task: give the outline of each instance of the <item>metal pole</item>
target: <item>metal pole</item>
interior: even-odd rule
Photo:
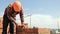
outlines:
[[[58,23],[58,30],[59,28],[59,21]]]
[[[57,21],[57,22],[58,32],[59,30],[59,21]]]
[[[30,28],[31,26],[31,13],[30,15]]]

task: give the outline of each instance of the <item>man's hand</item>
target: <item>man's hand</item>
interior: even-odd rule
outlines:
[[[16,26],[18,26],[17,22],[16,21],[14,22]]]
[[[16,19],[15,21],[11,16],[10,18],[14,23],[17,27],[18,26],[17,21],[16,23]]]
[[[23,24],[21,24],[21,28],[25,28],[25,25]]]

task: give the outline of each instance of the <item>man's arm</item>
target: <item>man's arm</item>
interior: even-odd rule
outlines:
[[[21,9],[20,14],[21,24],[23,24],[24,20],[23,11]]]
[[[7,16],[9,20],[11,20],[12,23],[13,21],[16,25],[16,22],[14,18],[12,16],[11,18],[11,14],[10,11],[11,13],[10,8],[9,6],[5,11],[7,11]]]

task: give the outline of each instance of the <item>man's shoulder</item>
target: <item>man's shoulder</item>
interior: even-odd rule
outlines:
[[[7,8],[6,6],[6,10],[9,11],[10,9],[9,5]]]

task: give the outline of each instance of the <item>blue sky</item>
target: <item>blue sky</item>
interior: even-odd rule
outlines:
[[[59,17],[58,16],[60,17],[60,0],[19,0],[22,4],[24,11],[25,9],[24,13],[31,13],[29,12],[36,14],[47,14],[51,15],[55,17]],[[5,8],[7,7],[9,3],[13,2],[15,0],[0,0],[0,12],[4,12]],[[27,9],[27,10],[26,11],[26,9]]]
[[[54,19],[59,19],[60,17],[60,0],[19,0],[22,4],[23,9],[24,13],[25,14],[29,14],[29,13],[33,14],[37,14],[38,15],[39,13],[39,17],[41,15],[47,15],[48,17],[48,15],[52,17]],[[3,13],[5,9],[9,4],[10,3],[15,1],[13,0],[0,0],[0,16],[3,16]],[[48,24],[50,24],[49,22]],[[38,19],[38,18],[37,17],[37,19]],[[54,23],[53,22],[53,24],[54,24]]]

